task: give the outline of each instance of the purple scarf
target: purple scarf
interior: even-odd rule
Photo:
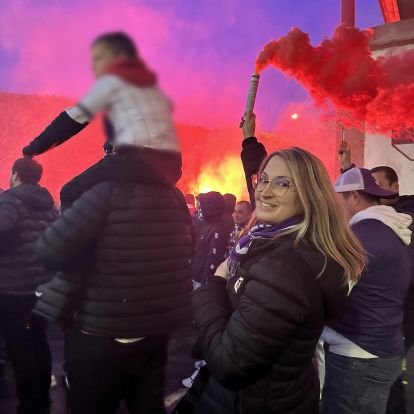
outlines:
[[[246,236],[242,237],[232,250],[228,259],[229,279],[233,278],[236,274],[242,258],[247,255],[254,240],[258,238],[263,239],[272,239],[280,232],[298,224],[303,220],[303,215],[294,216],[277,224],[260,224],[253,227]]]

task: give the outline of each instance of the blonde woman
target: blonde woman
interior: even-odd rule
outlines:
[[[304,149],[292,148],[273,153],[265,159],[260,170],[255,190],[256,212],[261,224],[252,228],[248,236],[241,239],[227,262],[220,266],[211,282],[196,292],[193,301],[199,339],[211,376],[198,407],[198,413],[288,414],[295,413],[318,413],[319,397],[319,382],[313,360],[317,343],[325,324],[341,310],[347,297],[349,283],[357,281],[365,262],[365,254],[359,242],[351,232],[339,207],[326,170],[320,160]]]

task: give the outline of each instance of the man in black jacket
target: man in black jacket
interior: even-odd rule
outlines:
[[[176,188],[166,185],[137,184],[139,171],[131,167],[125,159],[125,166],[120,165],[118,178],[98,184],[83,194],[44,234],[37,244],[37,252],[47,267],[62,272],[40,290],[41,296],[34,311],[55,320],[72,321],[72,327],[67,331],[65,347],[71,413],[76,414],[115,414],[120,400],[124,399],[131,413],[164,413],[163,390],[168,336],[171,331],[191,323],[190,294],[192,289],[189,262],[192,251],[192,238],[191,219],[183,196]]]
[[[201,213],[201,221],[197,230],[197,238],[194,253],[192,260],[192,275],[195,287],[197,288],[207,283],[208,279],[213,276],[217,268],[223,261],[225,256],[228,239],[231,231],[227,229],[222,217],[225,209],[225,203],[224,198],[219,192],[211,192],[198,195],[199,206]]]
[[[0,331],[4,335],[7,352],[15,372],[19,403],[18,414],[44,414],[49,412],[49,393],[51,374],[51,358],[46,336],[44,319],[31,313],[35,300],[35,290],[39,284],[44,283],[52,278],[53,274],[45,270],[36,257],[33,246],[38,236],[57,218],[57,211],[54,207],[54,201],[48,190],[38,185],[42,175],[42,166],[35,161],[28,159],[19,159],[13,165],[10,183],[11,188],[0,195]]]

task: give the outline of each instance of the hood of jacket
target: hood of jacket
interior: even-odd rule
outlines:
[[[11,196],[20,201],[26,205],[38,210],[47,210],[51,209],[54,205],[54,200],[52,196],[49,191],[45,188],[38,185],[26,184],[22,184],[18,186],[8,190],[3,193],[3,196]]]
[[[398,201],[396,205],[394,205],[394,208],[400,213],[404,213],[409,214],[414,217],[414,195],[403,195],[405,196],[400,196]]]
[[[105,73],[108,74],[117,76],[121,78],[121,79],[138,87],[148,87],[155,86],[157,82],[157,78],[154,72],[148,69],[144,62],[139,58],[130,59],[122,58],[117,60],[106,69]]]
[[[224,212],[225,208],[225,204],[224,197],[220,193],[212,191],[214,192],[204,193],[199,195],[198,198],[202,215],[204,220],[210,220],[222,216]]]
[[[398,212],[392,207],[384,205],[376,205],[359,212],[352,217],[349,223],[351,226],[363,220],[372,219],[380,221],[393,230],[396,235],[402,240],[404,244],[409,245],[411,241],[412,232],[409,227],[413,220],[410,215]]]

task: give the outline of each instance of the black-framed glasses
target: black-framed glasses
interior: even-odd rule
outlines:
[[[280,197],[286,194],[290,187],[294,186],[294,184],[290,182],[287,177],[276,177],[271,180],[265,175],[262,174],[261,176],[255,175],[252,176],[252,183],[255,190],[260,192],[264,190],[268,184],[275,195]]]

